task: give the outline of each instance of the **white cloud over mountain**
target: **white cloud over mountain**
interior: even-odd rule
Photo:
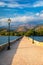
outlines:
[[[33,15],[28,16],[26,15],[20,16],[16,16],[12,18],[10,18],[11,20],[11,22],[27,22],[28,21],[29,22],[39,20],[43,20],[43,15],[42,11],[39,13],[37,13]],[[8,22],[8,18],[0,18],[0,22]]]

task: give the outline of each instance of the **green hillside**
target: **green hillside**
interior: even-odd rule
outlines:
[[[13,30],[10,30],[10,35],[13,36],[23,36],[24,35],[29,36],[33,35],[38,36],[43,36],[43,25],[41,25],[28,29],[27,28],[23,26],[19,27],[15,30],[11,31]],[[5,36],[9,35],[9,31],[6,29],[1,29],[0,32],[0,36],[6,35]]]

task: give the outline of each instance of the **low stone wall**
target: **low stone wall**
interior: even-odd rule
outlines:
[[[39,46],[43,46],[43,42],[41,42],[34,40],[34,43],[35,45]],[[29,38],[29,39],[32,43],[33,39],[32,38]]]
[[[4,47],[6,47],[8,43],[5,44],[1,46],[0,44],[0,51],[4,49],[6,48]]]
[[[8,45],[8,43],[4,43],[6,44],[0,45],[0,51],[4,50]],[[20,37],[15,40],[10,42],[10,46],[11,45],[23,37]]]
[[[43,42],[34,41],[34,44],[38,46],[43,46]]]

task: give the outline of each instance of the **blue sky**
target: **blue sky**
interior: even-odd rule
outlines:
[[[17,22],[15,21],[23,22],[37,20],[43,20],[43,0],[0,0],[0,21],[2,22],[6,22],[8,18],[11,18],[12,21]]]

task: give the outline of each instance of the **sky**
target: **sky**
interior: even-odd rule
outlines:
[[[41,20],[43,20],[43,0],[0,0],[0,23],[1,21],[0,25],[1,23],[4,24],[6,23],[4,22],[8,22],[8,18],[12,19],[11,20],[11,22],[18,22],[16,21],[23,22],[27,22],[28,21],[29,22],[38,20],[36,21]]]

